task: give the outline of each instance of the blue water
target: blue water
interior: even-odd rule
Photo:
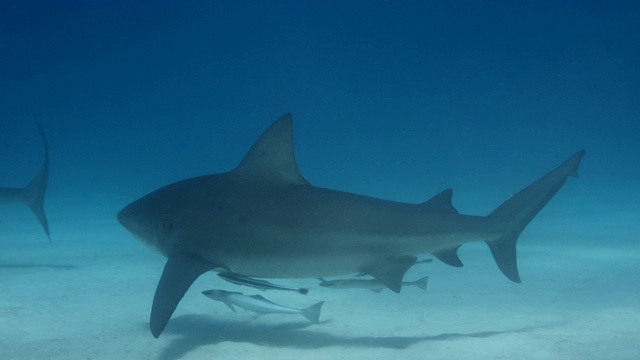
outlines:
[[[282,113],[293,113],[295,152],[302,173],[314,185],[400,201],[421,202],[448,187],[454,188],[454,205],[463,213],[482,215],[580,149],[587,149],[578,180],[572,178],[526,230],[518,248],[525,288],[553,292],[539,298],[576,311],[578,318],[594,311],[583,306],[602,302],[602,310],[623,304],[640,315],[639,255],[640,211],[640,65],[640,3],[633,1],[166,1],[113,2],[109,1],[3,1],[0,5],[0,187],[22,187],[36,174],[42,161],[42,147],[35,122],[43,125],[50,144],[51,172],[46,204],[54,244],[50,245],[30,212],[14,204],[0,207],[0,264],[69,264],[80,268],[100,260],[102,280],[115,282],[108,290],[145,303],[117,321],[124,328],[129,317],[141,312],[135,328],[143,342],[121,340],[132,353],[154,346],[148,358],[199,358],[194,349],[207,346],[221,351],[220,339],[189,341],[189,330],[171,344],[154,342],[144,325],[155,285],[163,260],[140,245],[115,221],[115,212],[131,201],[171,181],[233,169],[265,128]],[[338,323],[323,336],[309,342],[295,332],[276,328],[292,341],[274,341],[253,325],[245,333],[232,316],[223,321],[237,334],[225,340],[242,347],[245,356],[273,356],[292,347],[301,351],[284,357],[336,358],[335,347],[346,357],[364,356],[363,349],[394,348],[394,330],[384,331],[389,323],[406,323],[397,312],[371,311],[372,323],[351,335],[362,340],[372,328],[382,335],[352,344],[340,340]],[[493,296],[514,296],[483,247],[471,245],[464,261],[491,270],[480,274],[434,264],[430,293],[469,297],[469,303],[489,303]],[[610,358],[636,358],[640,353],[638,332],[603,327],[586,338],[549,334],[579,345],[562,347],[538,358],[583,358],[601,353],[579,350],[584,342],[610,348]],[[456,321],[457,329],[444,317],[423,334],[427,348],[445,334],[486,334],[470,338],[487,357],[523,358],[514,353],[496,353],[482,347],[482,342],[496,341],[491,329]],[[0,334],[15,332],[1,323],[16,305],[48,312],[29,295],[38,293],[37,288],[21,291],[23,299],[0,294]],[[99,346],[61,335],[59,340],[72,345],[77,357],[108,358]],[[29,349],[49,346],[34,344],[24,347],[11,336],[0,344],[17,357],[33,357]],[[140,276],[139,271],[148,272],[143,291],[130,293],[114,279]],[[75,277],[73,270],[39,268],[38,280],[47,281],[49,270],[61,284]],[[348,292],[324,310],[328,319],[348,312]],[[0,268],[0,285],[20,283],[20,268]],[[29,327],[20,333],[21,341],[56,337],[49,331]],[[453,338],[433,358],[464,358]],[[413,345],[380,356],[422,358]],[[98,311],[85,332],[108,333]],[[113,274],[111,262],[129,258],[122,274]],[[174,334],[189,327],[188,318],[180,318]],[[515,315],[529,314],[529,305],[514,309]],[[448,300],[439,300],[438,307],[447,314]],[[56,298],[77,297],[62,289]],[[219,357],[235,356],[233,346]],[[359,293],[353,302],[363,302],[366,294]],[[475,281],[487,286],[469,290]],[[86,301],[96,307],[99,297]],[[197,318],[196,328],[207,328]]]

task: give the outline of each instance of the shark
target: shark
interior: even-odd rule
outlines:
[[[291,114],[285,114],[270,125],[249,150],[237,167],[227,172],[191,178],[173,183],[152,192],[125,206],[117,215],[117,220],[137,239],[167,259],[153,298],[149,324],[152,335],[159,338],[179,303],[194,281],[204,273],[213,271],[255,278],[320,278],[359,273],[368,274],[396,293],[400,292],[405,272],[416,263],[418,254],[430,254],[449,265],[460,268],[463,264],[457,253],[460,246],[471,241],[486,241],[499,270],[512,282],[521,282],[517,265],[516,244],[521,232],[565,183],[568,177],[578,177],[577,169],[586,151],[577,152],[551,171],[509,198],[487,216],[465,215],[458,212],[452,204],[452,189],[446,189],[423,203],[403,203],[314,186],[300,172],[294,156],[292,121]]]
[[[51,239],[48,222],[44,209],[44,201],[49,175],[49,154],[47,138],[41,125],[37,123],[44,147],[44,160],[41,169],[33,179],[23,188],[18,188],[0,187],[0,205],[16,203],[22,203],[28,206],[36,216],[50,243]]]

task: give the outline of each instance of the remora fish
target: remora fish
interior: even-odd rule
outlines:
[[[347,279],[327,280],[320,278],[321,283],[318,285],[325,287],[335,289],[367,289],[378,293],[387,287],[379,281],[375,279]],[[415,286],[423,290],[427,290],[428,276],[426,276],[412,282],[402,282],[402,287]]]
[[[430,258],[426,258],[428,259],[417,260],[414,264],[414,266],[420,264],[425,264],[430,263],[434,260]],[[360,272],[355,275],[356,276],[360,277],[361,276],[365,276],[369,274],[362,272]]]
[[[317,278],[339,276],[361,272],[371,275],[393,291],[399,292],[404,274],[416,261],[418,255],[429,253],[449,265],[459,267],[463,265],[457,253],[458,248],[468,242],[484,240],[489,247],[496,263],[506,278],[520,283],[516,257],[516,243],[520,234],[534,217],[561,188],[569,176],[577,177],[577,170],[585,151],[579,151],[551,171],[508,199],[487,216],[460,215],[451,203],[452,190],[448,188],[422,204],[401,203],[312,186],[300,173],[294,157],[291,115],[286,114],[274,122],[255,143],[237,167],[229,172],[187,179],[163,187],[129,204],[117,214],[118,221],[143,243],[168,258],[154,296],[150,319],[150,329],[155,338],[161,334],[183,296],[195,280],[204,273],[213,270],[260,278]]]
[[[230,273],[218,273],[218,276],[227,281],[239,285],[244,286],[248,286],[256,288],[264,291],[269,290],[274,290],[291,291],[306,295],[309,290],[305,288],[291,288],[280,285],[274,284],[270,282],[263,280],[256,279],[236,274]]]
[[[319,324],[319,317],[324,300],[304,309],[297,309],[283,306],[270,301],[262,296],[258,295],[247,296],[237,292],[230,292],[222,290],[207,290],[202,292],[206,296],[214,300],[220,301],[224,303],[232,310],[236,312],[234,305],[244,309],[251,314],[254,319],[267,314],[300,314],[315,324]]]
[[[49,168],[49,162],[48,143],[42,127],[38,122],[38,126],[44,146],[44,160],[40,171],[25,188],[4,188],[0,187],[0,205],[12,203],[24,203],[30,208],[37,218],[51,243],[48,223],[44,209],[44,198],[48,182]]]

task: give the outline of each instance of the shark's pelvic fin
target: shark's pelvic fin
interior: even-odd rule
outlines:
[[[370,265],[363,269],[361,271],[372,276],[393,291],[399,293],[401,289],[404,275],[408,269],[416,263],[418,257],[412,256],[400,256],[379,261]]]
[[[555,169],[514,195],[490,214],[488,218],[496,222],[496,226],[505,229],[504,235],[487,243],[498,266],[505,276],[515,282],[521,282],[517,268],[516,243],[519,235],[529,223],[565,183],[569,176],[578,177],[577,169],[586,151],[582,150],[575,154]]]
[[[457,253],[457,252],[461,245],[459,245],[452,248],[439,251],[432,253],[438,259],[448,265],[456,267],[462,267],[463,264]]]
[[[296,163],[293,148],[293,140],[292,121],[291,114],[288,113],[276,120],[260,137],[245,156],[237,168],[231,173],[242,181],[264,181],[286,185],[311,185],[301,174]]]
[[[154,296],[150,320],[150,328],[154,337],[158,338],[164,329],[180,301],[193,282],[201,275],[206,272],[215,268],[217,265],[183,254],[174,254],[169,257],[159,282]]]

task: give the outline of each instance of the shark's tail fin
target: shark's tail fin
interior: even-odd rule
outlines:
[[[51,241],[48,223],[44,210],[44,198],[48,182],[49,164],[48,143],[41,125],[38,124],[44,145],[44,160],[43,165],[40,171],[25,188],[23,194],[23,202],[29,206],[41,224],[50,242]]]
[[[497,238],[487,242],[497,265],[506,277],[515,282],[521,282],[517,268],[516,243],[519,235],[529,223],[556,193],[562,187],[569,176],[578,177],[577,169],[586,151],[582,150],[575,154],[559,166],[544,176],[511,197],[489,215],[489,219],[493,220],[499,228],[505,229],[503,235]]]
[[[303,309],[302,308],[301,314],[305,317],[310,321],[316,324],[319,324],[319,320],[321,309],[325,301],[321,301],[307,308]]]

